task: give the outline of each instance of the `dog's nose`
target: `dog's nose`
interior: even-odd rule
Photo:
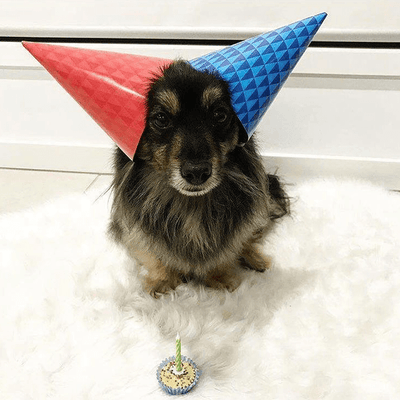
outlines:
[[[195,163],[193,162],[186,162],[182,165],[181,170],[181,174],[184,179],[189,183],[194,185],[198,185],[202,184],[207,181],[207,180],[211,175],[212,171],[212,167],[211,162],[206,161],[204,162]]]

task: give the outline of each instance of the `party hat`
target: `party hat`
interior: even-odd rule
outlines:
[[[160,74],[161,69],[171,64],[172,60],[110,52],[28,42],[23,42],[24,46],[50,73],[61,85],[87,112],[104,130],[115,142],[128,157],[133,158],[135,152],[145,126],[146,104],[145,99],[151,79]]]
[[[249,137],[253,134],[256,127],[308,46],[326,17],[327,13],[322,13],[243,41],[236,44],[195,59],[188,62],[197,70],[215,72],[224,79],[229,82],[231,94],[232,105],[239,119],[242,123]]]
[[[151,57],[36,43],[23,42],[25,47],[108,134],[128,157],[133,157],[145,126],[146,108],[145,98],[151,81],[155,76],[159,76],[162,69],[170,65],[173,60]],[[242,123],[249,137],[252,135],[257,125],[325,19],[327,13],[322,13],[238,43],[234,45],[195,59],[188,62],[197,70],[215,72],[229,83],[232,97],[232,105],[239,119]]]

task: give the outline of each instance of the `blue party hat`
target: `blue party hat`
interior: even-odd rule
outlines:
[[[238,117],[250,138],[261,119],[310,43],[326,17],[327,13],[322,13],[269,32],[256,36],[220,50],[194,59],[189,62],[195,69],[217,74],[228,82],[230,86],[232,105]]]

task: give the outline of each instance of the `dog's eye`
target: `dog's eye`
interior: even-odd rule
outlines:
[[[154,118],[154,122],[157,127],[163,129],[163,128],[167,128],[169,125],[170,121],[166,113],[162,112],[158,112],[155,116]]]
[[[214,120],[218,123],[222,123],[225,122],[228,116],[228,115],[225,109],[220,107],[220,108],[215,109],[213,112],[213,116]]]

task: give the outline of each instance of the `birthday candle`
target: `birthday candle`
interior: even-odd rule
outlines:
[[[177,333],[176,340],[176,352],[175,365],[176,371],[180,372],[181,370],[182,372],[181,354],[181,339],[179,333]]]

